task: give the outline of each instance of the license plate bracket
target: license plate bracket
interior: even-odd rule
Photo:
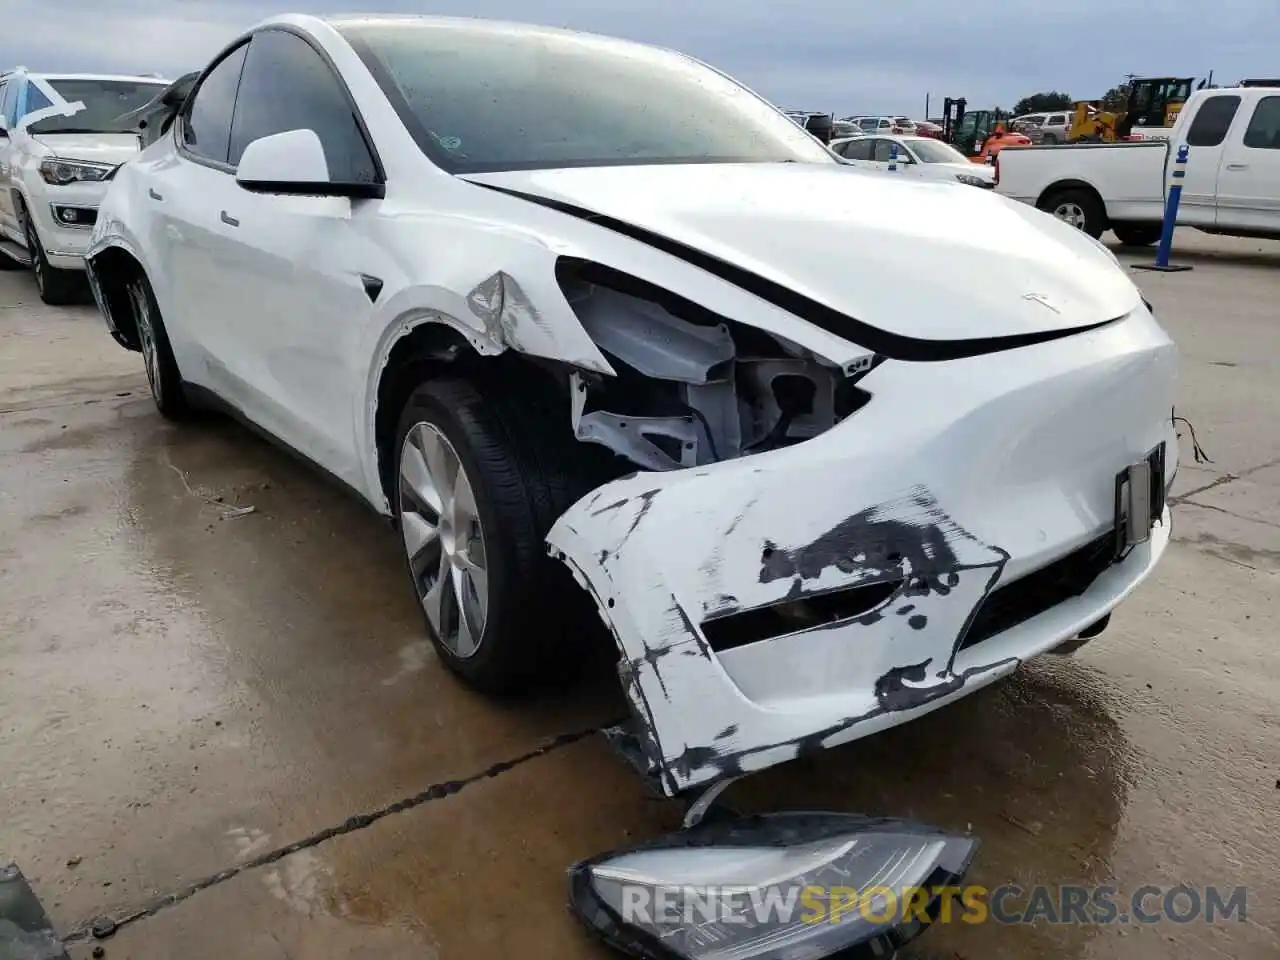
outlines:
[[[1117,562],[1125,558],[1133,547],[1150,539],[1151,531],[1164,513],[1166,494],[1165,476],[1166,446],[1163,441],[1139,461],[1117,473],[1115,485],[1115,517],[1114,522],[1115,558]]]

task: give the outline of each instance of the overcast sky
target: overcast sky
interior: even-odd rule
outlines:
[[[1022,95],[1055,88],[1082,99],[1099,96],[1127,74],[1205,76],[1212,68],[1217,82],[1280,74],[1280,0],[1221,0],[1207,5],[1193,0],[1072,0],[1053,6],[1002,0],[891,0],[873,4],[851,0],[796,0],[787,4],[725,0],[547,0],[533,5],[511,0],[440,0],[429,6],[409,0],[352,0],[339,11],[421,12],[522,20],[616,35],[679,49],[717,66],[784,108],[923,115],[926,93],[932,93],[935,116],[942,96],[966,96],[971,106],[1010,106]],[[0,69],[19,64],[37,70],[180,74],[201,67],[223,44],[261,19],[277,12],[327,12],[335,6],[312,0],[146,0],[5,0],[7,27],[0,36]]]

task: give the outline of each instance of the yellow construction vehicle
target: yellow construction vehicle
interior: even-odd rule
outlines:
[[[1105,110],[1101,101],[1077,101],[1072,126],[1068,133],[1068,142],[1111,142],[1129,139],[1135,128],[1167,129],[1172,126],[1182,106],[1191,94],[1195,78],[1135,78],[1129,82],[1128,99],[1124,110],[1116,112]]]

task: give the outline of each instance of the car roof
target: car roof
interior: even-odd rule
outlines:
[[[85,73],[42,72],[21,70],[0,74],[0,79],[6,79],[12,76],[26,76],[48,81],[73,80],[73,81],[94,80],[121,81],[167,85],[170,81],[159,76]]]

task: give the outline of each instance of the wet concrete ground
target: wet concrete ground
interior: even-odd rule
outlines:
[[[541,701],[497,705],[462,688],[433,659],[401,570],[396,537],[375,516],[239,426],[218,419],[175,429],[154,413],[137,357],[113,345],[91,308],[54,310],[41,305],[26,274],[0,273],[0,858],[20,863],[78,960],[103,945],[109,958],[573,958],[606,957],[565,912],[564,869],[573,860],[677,827],[682,809],[651,797],[592,730],[623,711],[608,674]],[[1110,629],[1072,658],[1044,658],[1005,682],[911,725],[735,784],[727,798],[741,809],[827,808],[916,817],[982,836],[973,883],[1115,884],[1125,896],[1143,884],[1249,887],[1246,922],[1103,926],[937,926],[915,945],[920,954],[954,958],[1275,957],[1280,954],[1280,899],[1270,885],[1280,868],[1280,451],[1280,245],[1193,237],[1178,240],[1193,273],[1135,275],[1184,352],[1180,406],[1215,463],[1195,466],[1185,440],[1173,545],[1155,576],[1117,612]],[[83,933],[103,915],[121,927],[100,945]],[[231,505],[256,508],[246,516],[224,516]]]

